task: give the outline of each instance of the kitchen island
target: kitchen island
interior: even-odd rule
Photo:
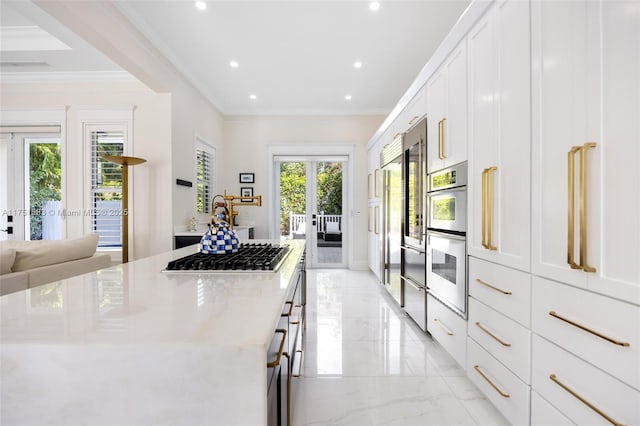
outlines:
[[[46,285],[0,297],[0,357],[2,382],[0,386],[0,425],[62,424],[141,425],[263,425],[267,423],[267,352],[278,324],[290,286],[295,285],[298,262],[304,251],[304,241],[290,241],[290,252],[276,272],[162,273],[169,261],[195,252],[196,245]]]

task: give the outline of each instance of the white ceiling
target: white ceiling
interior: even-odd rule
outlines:
[[[198,10],[190,0],[175,1],[121,0],[114,2],[121,11],[174,65],[199,90],[225,114],[387,114],[401,97],[452,26],[469,4],[469,0],[382,0],[379,11],[371,12],[367,1],[302,0],[277,1],[263,0],[208,1],[206,11]],[[14,52],[2,52],[2,62],[13,58],[34,60],[43,57],[50,65],[46,71],[112,71],[118,67],[95,51],[90,56],[85,42],[74,39],[64,28],[55,28],[55,22],[30,2],[13,2],[2,0],[2,26],[36,23],[68,45],[73,50]],[[77,49],[83,49],[81,62],[73,55]],[[232,59],[240,64],[235,70],[228,65]],[[5,13],[7,6],[13,8],[14,18]],[[360,70],[353,67],[354,61],[362,61]],[[33,71],[24,66],[11,71]],[[353,97],[350,101],[344,100],[347,93]],[[256,94],[256,100],[249,99],[250,94]]]

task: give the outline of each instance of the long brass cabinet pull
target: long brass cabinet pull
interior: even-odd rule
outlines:
[[[586,155],[588,148],[596,148],[596,143],[589,142],[584,144],[580,150],[580,161],[581,165],[580,178],[580,265],[585,272],[596,272],[596,269],[587,264],[587,194],[586,188],[587,172]]]
[[[484,169],[482,173],[481,194],[481,224],[482,242],[482,246],[488,249],[486,241],[486,193],[487,169]]]
[[[302,375],[303,361],[303,350],[297,350],[296,352],[297,354],[296,359],[299,359],[298,369],[298,373],[293,373],[293,367],[292,370],[292,377],[301,377]]]
[[[613,425],[620,426],[624,425],[621,423],[616,421],[584,398],[573,390],[560,381],[555,374],[550,374],[549,379],[555,383],[574,397],[587,406],[599,415],[611,423]]]
[[[480,279],[476,278],[476,282],[496,291],[501,293],[505,295],[512,295],[512,292],[503,290],[488,283]]]
[[[445,151],[445,138],[446,132],[445,134],[446,126],[446,118],[444,118],[441,120],[442,124],[442,131],[441,144],[442,146],[441,151],[442,159],[446,159],[447,157]]]
[[[474,365],[474,368],[478,373],[482,377],[503,397],[505,398],[509,398],[511,396],[510,395],[501,390],[497,385],[493,383],[493,381],[489,379],[489,377],[484,374],[481,370],[479,366],[480,365]]]
[[[596,272],[596,269],[587,264],[587,217],[586,188],[587,172],[586,153],[588,149],[596,147],[596,143],[590,142],[580,146],[573,146],[568,152],[568,204],[567,261],[571,268],[583,270],[586,272]],[[579,201],[580,209],[580,263],[575,263],[574,243],[575,245],[575,155],[577,152],[580,156],[580,197]]]
[[[479,322],[475,322],[475,325],[488,335],[505,347],[510,347],[511,345],[512,344],[506,342],[499,338],[487,329]]]
[[[438,324],[443,331],[448,335],[452,336],[455,334],[447,328],[439,319],[435,318],[433,321]]]
[[[420,117],[418,116],[414,116],[409,122],[408,124],[411,125]]]
[[[483,170],[482,175],[481,214],[482,246],[487,249],[494,251],[498,248],[492,244],[492,206],[493,202],[492,197],[492,173],[497,170],[497,167],[493,166]]]
[[[368,207],[367,216],[367,222],[368,232],[372,232],[371,225],[371,207]]]
[[[284,346],[286,341],[287,331],[286,329],[278,329],[274,332],[281,335],[282,333],[282,340],[281,340],[277,356],[275,360],[267,363],[267,367],[269,368],[273,368],[280,364],[280,361],[284,353],[288,358],[288,353],[287,355],[284,351]]]
[[[549,311],[549,315],[553,317],[569,324],[580,329],[596,336],[600,338],[618,346],[629,347],[630,343],[617,340],[607,336],[588,327],[575,322],[558,314],[554,311]]]
[[[379,206],[375,206],[374,209],[374,231],[375,235],[377,235],[379,234],[378,223],[378,216]]]

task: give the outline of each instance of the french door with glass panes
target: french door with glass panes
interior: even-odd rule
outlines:
[[[275,162],[276,178],[276,198],[279,202],[278,217],[281,240],[298,239],[305,239],[307,243],[306,248],[308,266],[312,268],[325,267],[345,267],[347,263],[346,248],[346,213],[343,209],[346,193],[346,168],[348,163],[345,157],[294,157],[278,156]]]
[[[62,199],[62,171],[60,137],[60,133],[1,133],[0,141],[0,240],[14,239],[23,240],[62,239],[64,234]]]

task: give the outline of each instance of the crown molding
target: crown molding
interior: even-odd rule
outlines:
[[[119,71],[93,71],[71,72],[0,72],[0,81],[4,83],[12,82],[25,83],[52,82],[85,82],[108,81],[138,81],[129,72],[117,70]]]

